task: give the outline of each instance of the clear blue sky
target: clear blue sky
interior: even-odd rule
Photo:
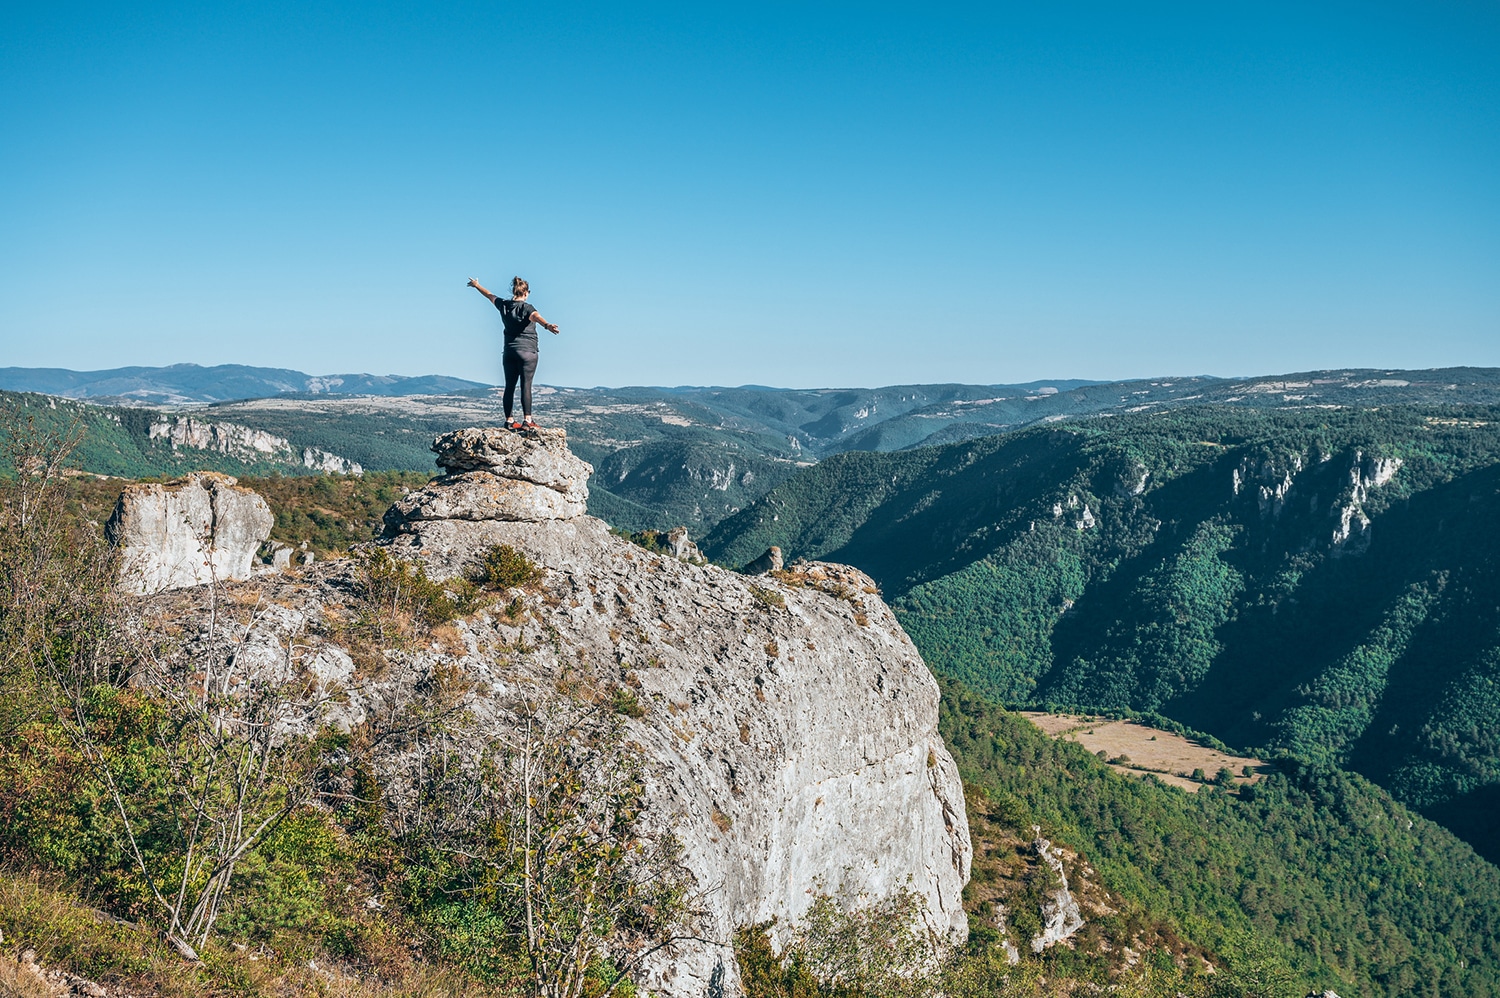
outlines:
[[[804,386],[1275,372],[1341,366],[1500,365],[1500,3],[914,5],[432,5],[197,3],[4,4],[0,31],[0,365],[90,368],[192,361],[498,379],[497,316],[463,281],[473,274],[498,291],[517,273],[565,335],[545,338],[539,381],[555,384],[760,384]]]

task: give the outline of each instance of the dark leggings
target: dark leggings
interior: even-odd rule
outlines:
[[[512,414],[516,384],[519,379],[521,385],[521,402],[524,415],[529,418],[532,411],[532,382],[538,362],[538,354],[534,352],[528,353],[519,353],[506,350],[503,355],[503,365],[506,383],[503,400],[505,417],[509,419]]]

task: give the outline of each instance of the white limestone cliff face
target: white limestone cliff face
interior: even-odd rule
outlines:
[[[214,581],[235,581],[250,578],[254,556],[274,525],[274,517],[267,503],[253,491],[239,487],[233,477],[201,471],[169,484],[131,485],[124,490],[106,527],[107,538],[121,549],[121,584],[127,591],[142,594],[205,584]]]
[[[1308,547],[1325,547],[1334,557],[1365,552],[1371,542],[1371,520],[1365,508],[1372,492],[1389,484],[1404,463],[1397,457],[1374,457],[1358,449],[1347,455],[1348,464],[1344,473],[1334,471],[1334,455],[1325,453],[1316,460],[1299,452],[1255,459],[1245,458],[1232,472],[1232,489],[1235,497],[1252,488],[1261,520],[1280,520],[1295,495],[1300,497],[1296,508],[1314,517],[1318,534],[1307,542]]]
[[[232,423],[205,421],[185,415],[152,423],[148,430],[148,439],[165,441],[175,450],[185,447],[223,454],[247,463],[270,462],[297,465],[322,472],[361,475],[364,471],[359,463],[324,450],[310,447],[298,450],[287,440],[265,431]]]
[[[1245,489],[1254,486],[1259,514],[1262,519],[1276,519],[1280,517],[1295,483],[1295,478],[1304,468],[1304,455],[1295,453],[1274,458],[1266,457],[1257,462],[1246,457],[1233,472],[1233,494],[1237,496]]]
[[[518,614],[503,603],[455,622],[448,637],[416,651],[388,652],[382,674],[358,678],[325,620],[347,619],[353,569],[346,563],[318,563],[292,579],[275,573],[257,578],[268,611],[233,640],[186,648],[188,659],[275,679],[294,644],[323,682],[322,722],[348,728],[416,701],[438,674],[464,681],[470,745],[458,751],[477,758],[514,716],[495,706],[518,689],[551,689],[565,672],[585,670],[632,690],[644,712],[625,721],[646,769],[649,825],[677,837],[704,905],[688,940],[649,965],[641,982],[650,993],[681,998],[742,993],[732,949],[734,930],[775,920],[781,946],[818,896],[843,891],[875,901],[909,889],[923,900],[922,920],[939,937],[957,945],[968,935],[961,893],[969,875],[971,851],[961,782],[937,729],[939,688],[868,576],[842,565],[800,564],[790,571],[752,577],[646,550],[610,533],[605,523],[580,513],[589,467],[568,453],[563,432],[522,435],[466,431],[438,440],[439,462],[457,472],[409,496],[392,510],[381,546],[396,557],[418,560],[437,576],[452,576],[496,543],[508,544],[541,565],[543,577]],[[392,750],[376,759],[381,782],[393,796],[411,792],[423,763],[413,752]]]
[[[1333,513],[1336,520],[1329,543],[1335,555],[1346,553],[1357,554],[1369,548],[1371,522],[1364,508],[1370,492],[1389,483],[1403,463],[1400,458],[1381,458],[1367,457],[1361,450],[1355,450],[1348,471],[1347,493],[1337,501]]]
[[[302,463],[305,468],[329,474],[342,474],[358,476],[363,475],[363,468],[358,462],[321,449],[308,447],[302,450]]]
[[[1070,494],[1065,504],[1061,501],[1055,502],[1052,508],[1054,520],[1062,520],[1068,511],[1074,511],[1072,517],[1074,529],[1080,532],[1093,528],[1097,524],[1097,519],[1085,500],[1081,501],[1076,494]],[[1145,478],[1141,479],[1143,491]]]

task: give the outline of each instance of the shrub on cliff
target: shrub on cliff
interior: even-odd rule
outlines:
[[[495,591],[516,588],[523,588],[534,584],[541,578],[542,570],[525,555],[509,545],[499,544],[488,549],[473,574],[472,581],[482,588]]]
[[[443,583],[431,580],[421,564],[394,558],[384,548],[375,548],[362,555],[359,561],[364,611],[359,624],[377,641],[396,641],[410,636],[414,629],[427,630],[473,611],[479,607],[481,599],[474,583],[462,578]]]

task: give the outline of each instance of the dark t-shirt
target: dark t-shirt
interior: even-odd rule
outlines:
[[[509,352],[534,354],[538,352],[537,328],[531,317],[538,311],[529,302],[495,298],[494,303],[501,316],[504,328],[504,338],[505,350]]]

